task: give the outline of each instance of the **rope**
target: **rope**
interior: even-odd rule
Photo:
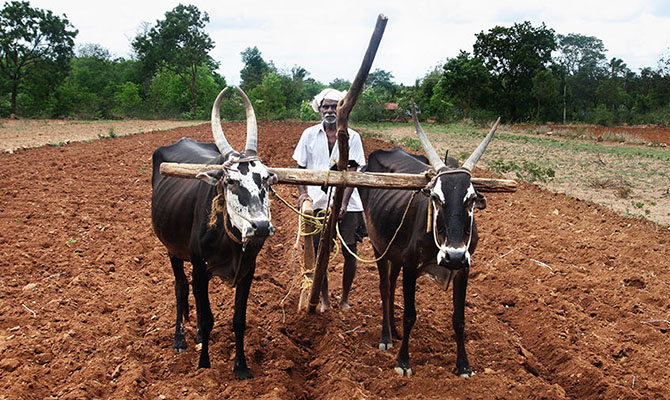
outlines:
[[[310,215],[303,213],[292,205],[281,196],[270,186],[270,192],[275,195],[278,199],[290,209],[316,228],[310,233],[305,232],[299,227],[299,235],[304,237],[316,235],[322,231],[324,226],[323,222],[327,217],[328,214],[325,209],[319,211],[319,213],[315,216]],[[333,261],[335,257],[339,254],[339,243],[333,238],[334,246],[334,254],[329,260],[329,262]]]
[[[360,257],[352,251],[347,245],[343,239],[340,232],[339,228],[339,224],[336,224],[336,231],[344,249],[345,249],[353,256],[359,261],[366,263],[373,263],[378,261],[385,257],[401,228],[403,224],[412,202],[415,196],[419,191],[414,191],[405,209],[400,223],[395,231],[393,236],[390,241],[383,253],[378,257],[372,260],[367,260]]]

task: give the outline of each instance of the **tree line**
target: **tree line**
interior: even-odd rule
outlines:
[[[411,100],[416,102],[423,118],[442,122],[463,119],[486,123],[499,115],[510,122],[582,122],[600,124],[670,124],[670,57],[660,57],[657,66],[631,71],[621,58],[606,59],[604,43],[599,38],[573,33],[562,36],[543,24],[536,26],[525,20],[508,27],[498,26],[475,34],[476,40],[471,51],[461,50],[458,55],[431,69],[411,86],[395,83],[391,72],[379,68],[371,72],[351,117],[355,121],[406,120]],[[133,57],[115,58],[99,44],[73,45],[78,32],[65,16],[54,15],[51,11],[31,7],[28,1],[5,2],[0,15],[0,116],[93,119],[137,118],[160,119],[209,119],[211,101],[227,81],[216,72],[220,64],[209,55],[215,44],[206,31],[209,15],[192,5],[177,5],[153,25],[146,25],[131,42]],[[347,90],[351,82],[339,78],[327,83],[318,82],[301,66],[281,69],[263,58],[260,50],[254,46],[242,51],[241,87],[248,93],[260,120],[315,120],[317,116],[310,107],[311,98],[326,86]],[[232,96],[223,100],[223,115],[233,119],[244,118],[240,98]]]

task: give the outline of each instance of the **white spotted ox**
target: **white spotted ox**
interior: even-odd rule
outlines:
[[[473,372],[468,361],[464,343],[465,318],[464,313],[465,297],[471,257],[478,243],[478,236],[473,213],[475,208],[486,208],[486,198],[476,191],[471,181],[471,170],[483,153],[497,127],[497,123],[467,161],[460,167],[455,159],[446,157],[443,162],[433,148],[414,115],[415,125],[427,157],[410,154],[398,147],[390,150],[378,150],[371,153],[364,171],[420,174],[433,167],[437,175],[424,190],[425,196],[418,195],[413,198],[409,191],[371,188],[359,188],[365,211],[369,236],[377,258],[386,250],[403,218],[406,208],[407,213],[400,229],[385,256],[377,262],[380,279],[379,287],[382,300],[382,332],[379,348],[385,350],[392,347],[392,339],[398,338],[394,317],[394,296],[397,278],[402,269],[404,306],[402,341],[397,357],[396,373],[406,376],[412,376],[408,346],[410,333],[416,319],[415,299],[416,281],[419,276],[427,276],[445,290],[453,279],[453,328],[456,334],[457,350],[456,364],[458,376],[471,376]]]
[[[202,143],[186,137],[171,145],[159,147],[153,154],[152,197],[152,224],[156,234],[167,250],[175,277],[175,289],[177,304],[177,315],[173,348],[180,352],[186,348],[182,319],[188,319],[188,284],[183,267],[184,261],[190,261],[193,267],[192,282],[196,304],[198,325],[197,342],[203,342],[198,367],[209,368],[208,340],[213,326],[213,319],[208,296],[208,284],[211,276],[218,276],[236,289],[233,322],[236,352],[234,371],[239,379],[251,378],[244,352],[244,338],[247,300],[255,269],[256,258],[265,240],[272,232],[268,194],[269,186],[276,182],[276,175],[270,172],[257,156],[257,125],[252,106],[243,91],[237,88],[244,100],[247,116],[247,128],[246,147],[243,153],[236,152],[226,139],[221,126],[219,107],[226,88],[218,96],[213,106],[211,123],[215,143]],[[198,174],[195,179],[184,179],[160,175],[159,170],[162,162],[201,164],[211,164],[219,167],[216,172]]]

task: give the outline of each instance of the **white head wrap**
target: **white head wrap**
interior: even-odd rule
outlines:
[[[314,98],[312,102],[312,107],[315,112],[319,113],[321,104],[325,100],[332,100],[339,101],[345,97],[347,91],[339,91],[335,89],[330,88],[326,88],[319,93]]]

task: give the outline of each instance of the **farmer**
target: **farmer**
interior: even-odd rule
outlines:
[[[328,87],[315,96],[312,103],[312,109],[321,115],[322,122],[304,130],[292,156],[300,168],[320,170],[334,169],[339,158],[339,150],[337,145],[336,112],[338,101],[342,99],[346,93]],[[365,228],[362,203],[357,189],[349,187],[345,191],[341,209],[338,212],[338,223],[340,232],[345,243],[354,254],[356,254],[356,243],[367,235]],[[312,199],[315,214],[326,208],[329,194],[332,202],[333,190],[328,189],[328,193],[319,186],[298,185],[299,198],[297,207],[301,207],[304,200]],[[339,302],[341,309],[349,309],[348,297],[356,271],[356,258],[343,248],[344,261],[342,289],[342,296]],[[366,164],[360,134],[349,128],[349,154],[348,169],[353,170]],[[328,294],[328,281],[327,276],[323,279],[322,292],[321,312],[330,308],[330,302]],[[315,250],[319,245],[320,233],[313,236]]]

